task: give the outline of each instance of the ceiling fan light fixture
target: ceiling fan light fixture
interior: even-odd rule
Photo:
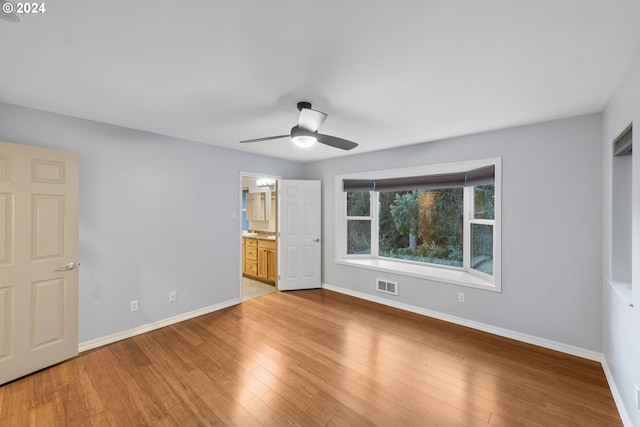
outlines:
[[[292,139],[293,143],[298,146],[302,148],[306,148],[310,147],[316,143],[317,142],[317,138],[313,136],[293,136]]]
[[[310,131],[299,127],[300,126],[294,126],[291,131],[291,138],[294,144],[302,148],[308,148],[315,144],[318,141],[317,132]]]

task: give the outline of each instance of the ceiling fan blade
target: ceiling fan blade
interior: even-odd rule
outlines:
[[[314,132],[318,130],[325,120],[327,116],[327,114],[320,111],[307,108],[302,108],[299,115],[298,126],[301,128]]]
[[[357,143],[340,138],[328,135],[318,134],[318,142],[337,148],[345,150],[350,150],[358,146]]]
[[[264,141],[279,139],[284,138],[289,138],[291,134],[285,134],[287,135],[283,135],[268,137],[254,139],[239,141],[241,143],[250,143]]]

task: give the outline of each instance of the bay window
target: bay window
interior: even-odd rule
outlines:
[[[336,222],[338,235],[336,241],[336,262],[343,264],[486,289],[500,292],[500,229],[501,159],[496,158],[474,161],[336,176]]]

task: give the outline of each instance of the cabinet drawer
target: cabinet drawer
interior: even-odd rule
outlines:
[[[258,275],[258,271],[257,262],[246,261],[246,273],[253,276],[257,276]]]
[[[246,246],[253,246],[257,247],[258,243],[258,239],[252,238],[243,238],[243,241]]]
[[[257,247],[247,245],[246,247],[245,245],[245,257],[247,261],[257,261],[257,255],[258,251]]]
[[[258,240],[258,246],[259,248],[272,249],[276,249],[276,242],[273,240],[264,240],[260,239],[262,240]]]

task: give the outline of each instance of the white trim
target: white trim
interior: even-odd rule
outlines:
[[[471,240],[471,233],[470,220],[474,213],[475,206],[473,191],[474,187],[463,187],[463,218],[464,222],[463,229],[463,269],[467,272],[471,271]],[[491,278],[491,285],[493,285],[493,278]],[[494,248],[497,245],[493,244]]]
[[[238,297],[224,302],[199,309],[147,324],[131,329],[95,339],[79,343],[78,348],[78,352],[82,352],[106,345],[125,339],[177,323],[236,305],[242,303]]]
[[[461,268],[444,265],[433,265],[408,261],[398,260],[387,258],[372,258],[369,256],[362,256],[358,258],[350,256],[350,258],[335,260],[337,264],[412,277],[416,278],[474,288],[495,292],[500,292],[491,280],[484,279],[484,276],[491,277],[475,270],[465,271]]]
[[[624,426],[627,427],[633,427],[633,424],[628,412],[627,413],[622,396],[615,382],[613,374],[610,369],[606,360],[603,356],[601,363],[613,397],[615,403]]]
[[[400,309],[445,321],[500,336],[576,356],[602,363],[603,357],[602,353],[526,334],[478,322],[423,308],[359,292],[344,288],[323,283],[322,287],[329,290]]]
[[[605,279],[608,284],[615,292],[628,306],[633,307],[632,292],[633,290],[631,282],[622,281],[610,279]]]

